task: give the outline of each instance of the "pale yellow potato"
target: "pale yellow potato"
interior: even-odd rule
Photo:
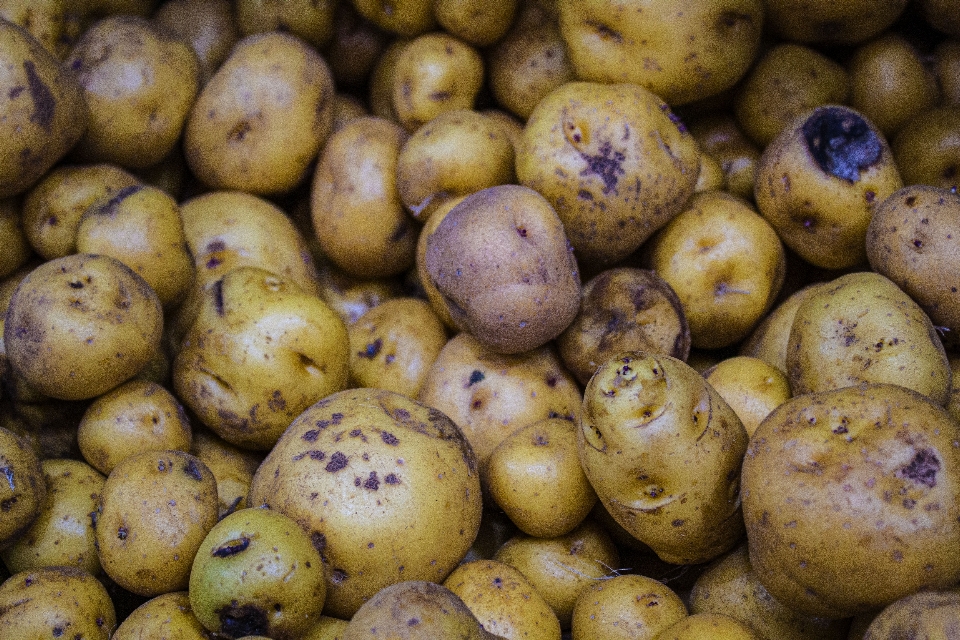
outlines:
[[[628,574],[597,581],[580,593],[573,610],[571,627],[574,638],[604,638],[608,640],[651,640],[660,632],[687,616],[687,607],[678,595],[664,583],[642,575]]]
[[[757,358],[737,356],[722,361],[709,369],[703,374],[706,380],[720,395],[738,416],[743,424],[748,436],[752,436],[760,422],[776,408],[791,397],[789,382],[784,372],[772,365]]]
[[[723,190],[725,181],[725,175],[722,167],[719,161],[710,154],[700,151],[700,170],[695,188],[695,192],[701,192],[717,190]]]
[[[63,59],[64,49],[65,14],[67,7],[65,0],[0,0],[0,18],[8,21],[21,27],[40,43],[50,54],[59,59]]]
[[[864,632],[864,640],[891,640],[914,637],[946,640],[954,634],[960,617],[960,591],[955,587],[948,590],[922,591],[906,596],[884,608],[873,620]]]
[[[387,300],[403,295],[401,283],[396,279],[381,279],[363,280],[352,277],[332,265],[321,262],[318,268],[319,295],[341,318],[348,327],[369,310]]]
[[[393,83],[397,62],[401,53],[412,40],[405,38],[397,38],[384,48],[371,71],[368,100],[373,115],[399,123],[393,104]]]
[[[385,3],[380,0],[353,0],[352,4],[361,15],[375,24],[382,30],[402,36],[410,37],[415,36],[428,32],[436,26],[436,20],[434,10],[434,0],[394,0],[389,3]]]
[[[349,624],[349,621],[322,615],[319,620],[302,638],[302,640],[342,640],[344,632]]]
[[[30,527],[40,514],[46,499],[47,487],[38,453],[30,445],[29,441],[8,428],[0,427],[0,464],[14,481],[0,486],[0,504],[5,505],[4,518],[0,523],[0,549],[6,548],[17,542],[23,533]]]
[[[434,13],[439,26],[452,35],[468,43],[478,47],[490,46],[502,38],[512,25],[520,3],[518,0],[434,0]]]
[[[748,625],[723,614],[706,613],[692,615],[677,622],[656,635],[652,640],[701,640],[705,638],[712,640],[760,640],[760,638]]]

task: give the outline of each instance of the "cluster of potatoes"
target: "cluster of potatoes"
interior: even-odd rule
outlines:
[[[431,638],[868,640],[956,636],[960,618],[960,305],[960,12],[953,0],[285,0],[0,0],[0,496],[0,637],[138,640]]]

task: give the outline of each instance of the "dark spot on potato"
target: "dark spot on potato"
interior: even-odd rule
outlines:
[[[533,442],[535,446],[545,446],[549,445],[549,439],[542,434],[537,434],[535,437]]]
[[[84,284],[82,282],[76,281],[72,281],[68,283],[68,286],[73,289],[80,289],[84,288]]]
[[[580,189],[577,194],[580,199],[591,201],[594,199],[592,193],[589,191],[584,189]]]
[[[53,122],[56,109],[56,100],[53,94],[36,72],[36,66],[32,60],[23,61],[24,70],[27,76],[28,88],[34,103],[34,109],[29,121],[39,125],[45,129],[49,130]]]
[[[552,375],[551,375],[547,377],[546,382],[547,386],[551,388],[554,388],[558,382],[558,378]]]
[[[386,445],[394,446],[398,446],[399,442],[398,438],[392,434],[388,432],[381,432],[381,438]]]
[[[485,377],[483,373],[478,370],[474,370],[471,374],[468,383],[468,387],[472,385],[482,381]]]
[[[167,471],[167,466],[166,461],[162,460],[159,460],[158,463],[157,468],[159,472],[164,473]]]
[[[141,185],[130,185],[121,189],[108,201],[102,206],[94,210],[95,214],[111,217],[115,216],[118,207],[125,199],[145,188]]]
[[[434,91],[429,94],[430,99],[438,102],[442,102],[451,99],[452,93],[448,91]]]
[[[237,123],[229,133],[228,138],[228,142],[242,142],[247,134],[252,130],[251,126],[249,122],[244,120]]]
[[[339,569],[334,569],[331,573],[331,581],[334,585],[338,585],[342,583],[347,580],[349,576],[345,570]]]
[[[307,442],[313,442],[318,438],[320,431],[319,429],[312,429],[304,433],[301,437],[301,439]]]
[[[941,467],[941,463],[933,451],[922,449],[916,453],[914,457],[908,465],[897,471],[897,477],[902,478],[907,478],[931,488],[936,486],[936,475]]]
[[[285,410],[287,405],[285,399],[284,399],[280,390],[274,390],[268,402],[268,406],[272,411],[277,412]]]
[[[681,118],[674,113],[667,104],[662,104],[660,108],[681,134],[686,134],[688,130],[682,121]],[[639,188],[637,190],[639,193]]]
[[[380,482],[377,476],[376,471],[371,471],[368,478],[363,482],[363,487],[368,490],[377,491],[379,487]]]
[[[677,527],[683,526],[685,522],[683,519],[676,519],[672,521],[672,526]]]
[[[399,479],[394,473],[390,473],[385,476],[384,481],[389,485],[396,485],[400,483]]]
[[[183,470],[186,475],[193,479],[197,481],[202,481],[203,477],[202,472],[200,468],[197,464],[196,460],[191,459],[187,461],[187,462]]]
[[[605,184],[602,190],[604,194],[615,193],[617,183],[620,175],[626,175],[622,165],[626,157],[621,151],[614,151],[609,141],[601,143],[597,155],[590,155],[580,151],[581,158],[587,163],[587,167],[579,173],[582,176],[597,175]]]
[[[601,40],[610,40],[620,45],[623,41],[623,38],[621,34],[607,25],[593,20],[587,20],[584,24],[595,31]]]
[[[53,628],[52,633],[53,637],[59,637],[63,634],[64,630],[62,627],[57,626]]]
[[[211,292],[213,297],[214,308],[218,316],[223,317],[225,314],[225,307],[223,289],[223,280],[219,278],[212,286]]]
[[[410,627],[416,626],[420,624],[420,620],[419,619],[414,617],[415,618],[410,618],[407,622],[407,626]]]
[[[250,539],[245,536],[242,536],[238,539],[229,541],[217,547],[210,552],[213,557],[222,558],[230,557],[244,551],[249,547]]]
[[[0,501],[0,511],[9,512],[14,507],[18,500],[17,495]]]
[[[17,86],[13,87],[8,91],[8,96],[10,100],[16,99],[26,88],[26,87],[22,85]]]
[[[380,353],[382,346],[382,339],[378,338],[372,342],[367,344],[364,350],[357,352],[358,357],[366,359],[373,359]]]
[[[343,418],[343,414],[341,413],[333,413],[331,416],[331,420],[333,425],[339,425]]]
[[[516,230],[518,234],[521,238],[526,238],[528,234],[526,228],[522,227],[517,227]]]
[[[854,182],[858,180],[861,171],[870,167],[880,159],[882,148],[881,142],[865,120],[853,111],[838,107],[823,107],[815,111],[801,127],[809,151],[821,170],[838,178]]]
[[[13,469],[7,466],[3,466],[5,467],[0,467],[0,472],[6,479],[11,490],[15,490],[15,474]]]
[[[249,604],[238,606],[233,604],[217,611],[221,626],[220,631],[226,635],[236,638],[251,635],[267,635],[269,628],[268,620],[265,612],[257,606]]]
[[[325,467],[325,471],[333,473],[337,472],[345,468],[348,464],[348,457],[343,453],[339,451],[333,453],[329,462]]]
[[[118,529],[117,534],[118,539],[122,540],[126,540],[128,536],[128,531],[124,526],[120,526]]]

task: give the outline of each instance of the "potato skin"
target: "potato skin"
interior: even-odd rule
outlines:
[[[47,567],[41,569],[16,573],[0,585],[0,635],[6,638],[81,638],[85,640],[109,640],[116,626],[116,613],[108,592],[98,580],[83,570],[71,567]]]
[[[882,607],[921,588],[945,588],[960,580],[960,510],[957,494],[960,486],[960,451],[957,447],[957,425],[944,409],[919,393],[891,384],[867,384],[801,396],[784,403],[761,423],[750,442],[743,465],[743,513],[747,528],[750,561],[759,580],[776,599],[796,612],[832,618],[846,617]]]
[[[574,607],[571,627],[575,638],[604,638],[608,640],[646,640],[687,616],[687,607],[678,595],[665,584],[644,575],[626,574],[595,582],[582,591]]]
[[[27,442],[8,429],[0,427],[0,470],[8,481],[0,486],[0,503],[4,516],[0,524],[0,549],[4,549],[17,542],[22,533],[28,529],[37,518],[45,501],[47,488],[38,456],[29,446]]]
[[[150,638],[162,638],[166,640],[208,640],[209,634],[192,613],[189,596],[186,591],[167,593],[151,599],[134,610],[118,627],[112,640],[141,640],[145,637]]]
[[[957,621],[960,616],[960,591],[956,587],[945,591],[923,591],[906,596],[886,607],[875,617],[866,630],[862,640],[898,640],[902,638],[927,638],[931,640],[941,638],[945,640],[955,635],[957,631]]]

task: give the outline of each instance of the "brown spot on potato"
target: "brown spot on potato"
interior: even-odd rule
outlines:
[[[896,474],[897,478],[906,478],[931,488],[936,486],[936,475],[942,466],[934,451],[922,449],[916,453],[914,457],[908,465],[898,470]]]
[[[815,111],[803,124],[802,131],[810,154],[822,171],[838,178],[853,182],[859,179],[861,171],[870,167],[880,160],[882,148],[881,142],[865,120],[852,110],[839,107],[823,107]]]
[[[380,482],[377,476],[376,471],[371,471],[368,478],[363,482],[363,487],[368,490],[377,491],[379,487]]]
[[[272,411],[277,412],[285,410],[287,405],[285,399],[284,399],[280,390],[274,390],[268,402],[268,406]]]
[[[394,473],[390,473],[385,476],[384,481],[389,485],[396,485],[400,483],[399,479]]]
[[[346,581],[349,577],[348,573],[341,569],[334,569],[331,573],[331,582],[335,585],[341,584]]]
[[[312,442],[316,440],[319,435],[320,431],[319,429],[312,429],[304,433],[301,437],[301,439],[307,442]]]
[[[202,472],[196,461],[191,458],[185,465],[183,470],[186,475],[191,478],[199,482],[203,480]]]
[[[348,457],[343,453],[339,451],[333,453],[329,462],[325,467],[325,471],[332,473],[338,472],[348,466]]]
[[[586,162],[587,167],[579,173],[583,176],[596,175],[604,182],[603,194],[616,193],[616,186],[620,175],[626,175],[622,165],[625,160],[625,154],[619,151],[615,151],[609,141],[601,143],[597,155],[590,155],[580,151],[581,158]]]
[[[399,442],[398,438],[392,434],[388,432],[381,432],[381,438],[385,444],[392,446],[398,446]]]
[[[247,536],[242,536],[238,539],[229,541],[213,549],[211,552],[212,557],[223,558],[230,557],[244,551],[249,547],[250,540]]]
[[[382,339],[378,338],[372,342],[367,344],[364,350],[357,352],[358,357],[373,360],[380,352],[383,344]]]
[[[246,604],[242,606],[231,605],[217,611],[221,626],[220,631],[228,636],[236,638],[251,635],[268,635],[269,625],[266,613],[261,608],[251,604]]]
[[[213,297],[214,304],[214,308],[218,316],[223,317],[225,314],[225,306],[223,290],[223,280],[221,279],[213,283],[211,292]]]
[[[53,94],[36,72],[36,67],[33,61],[28,60],[23,62],[24,70],[27,76],[28,88],[34,104],[34,109],[29,121],[39,125],[48,131],[53,123],[56,109],[56,100]]]

